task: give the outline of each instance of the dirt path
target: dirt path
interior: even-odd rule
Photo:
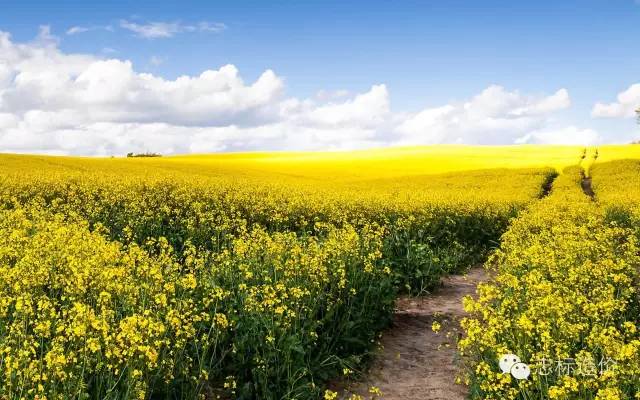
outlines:
[[[481,267],[475,267],[465,276],[452,276],[445,279],[441,288],[431,295],[420,298],[400,298],[397,302],[397,309],[392,327],[384,333],[381,342],[383,346],[375,360],[365,381],[346,387],[344,398],[349,398],[351,393],[359,394],[366,399],[372,398],[367,390],[372,386],[378,387],[382,393],[382,399],[389,400],[452,400],[465,399],[466,387],[454,383],[457,372],[458,356],[456,350],[456,341],[459,334],[458,322],[464,314],[462,303],[463,296],[473,294],[478,283],[487,280],[487,272]],[[432,325],[435,320],[443,326],[439,333],[433,332]]]
[[[581,185],[583,192],[593,200],[595,198],[595,194],[592,187],[592,178],[590,177],[583,176],[583,178],[581,182]]]

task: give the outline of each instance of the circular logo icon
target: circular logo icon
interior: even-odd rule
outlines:
[[[501,356],[499,362],[499,366],[502,372],[505,373],[510,373],[511,371],[512,366],[517,363],[521,363],[521,359],[516,355],[512,354],[508,354]]]
[[[510,371],[512,376],[516,379],[521,380],[526,379],[529,377],[530,373],[530,369],[528,365],[524,363],[520,362],[516,363],[512,366]]]

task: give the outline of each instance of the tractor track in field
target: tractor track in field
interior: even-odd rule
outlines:
[[[382,346],[365,378],[359,382],[342,385],[336,388],[343,394],[341,398],[347,399],[353,394],[358,394],[365,399],[376,398],[392,400],[451,400],[466,399],[468,388],[455,382],[459,372],[460,360],[456,348],[457,341],[461,334],[459,323],[464,314],[462,298],[467,295],[474,295],[478,284],[487,280],[489,276],[486,270],[480,266],[476,266],[464,275],[454,275],[444,278],[441,286],[432,294],[422,297],[402,297],[397,300],[395,313],[392,326],[383,333],[381,340]],[[382,393],[382,397],[376,397],[368,392],[372,386],[379,388]],[[439,322],[443,328],[437,333],[432,330],[433,322]]]
[[[581,187],[584,194],[588,196],[593,200],[595,200],[595,192],[593,191],[592,184],[592,178],[590,177],[583,176],[581,183]]]
[[[596,161],[598,157],[598,153],[597,148],[592,158],[593,159],[592,164],[582,168],[582,174],[581,187],[584,194],[588,196],[591,200],[595,201],[596,199],[595,193],[592,187],[592,179],[589,172],[588,172],[591,166]]]

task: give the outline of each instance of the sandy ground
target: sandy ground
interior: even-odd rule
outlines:
[[[462,306],[462,298],[466,295],[474,295],[477,284],[487,279],[487,272],[481,267],[475,267],[465,276],[452,276],[444,279],[442,287],[430,295],[418,298],[399,298],[393,324],[383,335],[381,341],[382,347],[375,359],[365,379],[360,382],[340,385],[343,399],[348,399],[351,393],[360,394],[364,399],[379,398],[387,400],[451,400],[466,399],[467,387],[455,383],[459,364],[459,357],[456,351],[456,341],[460,334],[459,321],[464,314]],[[378,387],[382,393],[382,397],[373,397],[367,390],[372,386]],[[432,332],[433,321],[437,321],[443,326],[439,333]]]

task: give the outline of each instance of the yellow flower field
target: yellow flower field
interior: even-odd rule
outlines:
[[[496,271],[495,281],[480,287],[480,299],[466,301],[471,314],[459,349],[467,356],[469,382],[474,398],[626,398],[635,397],[639,371],[637,321],[639,161],[609,161],[620,158],[639,158],[634,149],[525,146],[501,147],[437,146],[343,153],[273,153],[114,159],[0,155],[0,399],[125,399],[170,398],[309,399],[326,397],[326,381],[365,364],[379,333],[388,325],[398,293],[428,294],[445,274],[459,273],[490,256],[488,265]],[[517,381],[499,373],[496,358],[508,350],[531,362],[542,357],[611,358],[619,368],[589,379],[566,377]],[[582,167],[592,176],[595,201],[581,191]]]
[[[604,147],[594,161],[589,162],[587,172],[579,167],[568,168],[554,183],[551,195],[531,206],[514,221],[501,240],[501,248],[492,255],[487,265],[495,274],[495,281],[480,286],[478,299],[466,299],[465,307],[473,316],[462,322],[467,334],[459,343],[460,351],[468,357],[467,382],[471,384],[471,397],[481,399],[625,399],[640,398],[640,339],[638,335],[640,244],[640,231],[637,224],[640,174],[639,160],[609,161],[616,158],[637,156],[636,148]],[[498,361],[505,354],[517,355],[532,368],[530,379],[520,380],[500,371]],[[595,195],[592,199],[581,189],[582,177],[587,174],[591,176]]]

